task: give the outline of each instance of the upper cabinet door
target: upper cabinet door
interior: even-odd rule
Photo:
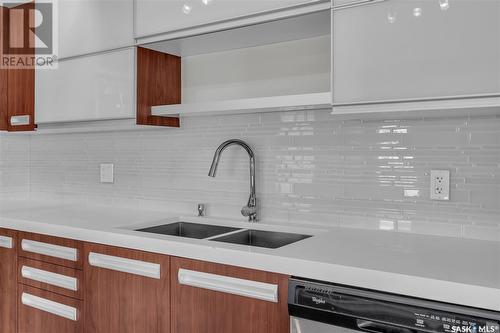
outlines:
[[[58,6],[59,58],[63,58],[133,45],[133,0],[66,0],[57,2]]]
[[[135,118],[134,95],[134,77],[135,63],[134,48],[70,59],[59,61],[57,69],[41,69],[36,71],[35,92],[36,107],[35,112],[37,123],[44,123],[82,121],[114,119]]]
[[[136,37],[141,37],[178,30],[235,18],[288,7],[301,4],[319,2],[322,0],[187,0],[183,1],[161,0],[136,0]]]
[[[24,61],[26,55],[33,55],[35,50],[27,45],[33,45],[34,39],[34,35],[29,35],[23,34],[23,31],[29,31],[30,20],[25,19],[29,12],[34,9],[34,4],[32,3],[16,4],[10,8],[0,6],[0,41],[4,47],[0,51],[4,63],[0,71],[0,130],[17,131],[31,131],[35,129],[34,112],[34,83],[35,75],[34,70],[29,64]],[[8,65],[4,60],[10,59]]]
[[[445,98],[500,94],[500,0],[390,0],[369,2],[365,5],[349,6],[349,4],[357,1],[335,0],[333,4],[333,104],[343,104]]]

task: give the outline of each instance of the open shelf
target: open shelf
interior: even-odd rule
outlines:
[[[138,55],[138,103],[143,118],[137,124],[156,124],[170,126],[179,126],[178,117],[193,116],[221,115],[299,110],[331,109],[331,31],[330,26],[331,10],[329,9],[243,27],[172,40],[166,40],[139,46]]]
[[[219,101],[190,103],[182,104],[155,106],[152,107],[152,115],[157,116],[205,116],[212,115],[233,114],[256,113],[299,110],[322,109],[331,109],[331,92],[324,92],[322,93],[315,93],[291,95],[264,97],[247,98]]]

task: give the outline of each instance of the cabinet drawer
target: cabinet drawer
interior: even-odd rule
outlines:
[[[19,256],[42,261],[71,268],[82,269],[82,262],[81,255],[83,246],[81,242],[73,240],[37,234],[23,232],[19,232],[18,251]]]
[[[50,292],[19,284],[18,287],[18,331],[24,333],[44,333],[48,332],[55,333],[78,333],[83,332],[82,307],[82,301],[55,294]]]
[[[18,282],[27,285],[49,291],[66,296],[81,299],[83,298],[82,283],[83,272],[79,270],[25,258],[20,258],[18,262]]]

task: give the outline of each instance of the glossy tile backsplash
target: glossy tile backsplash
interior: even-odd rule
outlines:
[[[26,198],[29,192],[30,157],[29,152],[30,137],[25,135],[10,134],[2,133],[0,136],[0,198]]]
[[[257,190],[262,209],[260,213],[263,220],[316,225],[327,225],[483,239],[500,240],[500,116],[442,118],[341,120],[325,111],[307,111],[182,119],[182,129],[155,129],[100,133],[68,134],[51,134],[9,137],[8,141],[29,140],[29,189],[31,197],[86,201],[168,209],[195,214],[197,202],[208,203],[208,215],[245,219],[238,213],[248,198],[248,155],[238,147],[232,147],[223,154],[216,179],[207,176],[213,152],[220,143],[229,138],[241,138],[253,146],[257,159]],[[451,171],[451,201],[443,202],[429,200],[429,173],[431,169],[447,169]],[[115,184],[99,184],[99,163],[115,163]],[[2,182],[10,182],[4,171],[6,165],[24,165],[25,160],[9,150],[2,158]]]

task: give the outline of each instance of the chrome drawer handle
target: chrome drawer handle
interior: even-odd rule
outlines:
[[[29,125],[30,123],[30,116],[28,115],[20,115],[18,116],[11,116],[10,121],[11,126],[16,126]]]
[[[78,320],[77,319],[77,310],[76,308],[52,301],[23,292],[21,299],[22,304],[46,312],[74,321]]]
[[[160,264],[153,263],[137,260],[130,259],[119,257],[90,252],[88,257],[89,263],[92,266],[133,274],[158,279],[160,279],[161,275],[161,268]]]
[[[13,247],[13,241],[11,237],[4,236],[0,236],[0,247],[10,249]]]
[[[77,278],[67,276],[60,274],[51,272],[38,269],[27,266],[22,266],[21,273],[22,277],[36,281],[49,284],[55,286],[74,291],[78,290]]]
[[[77,249],[68,247],[50,244],[45,243],[36,241],[22,239],[21,244],[21,248],[25,251],[34,253],[58,258],[73,261],[77,261]]]
[[[278,285],[231,277],[184,269],[178,269],[178,280],[180,284],[221,292],[242,296],[253,298],[276,303],[278,302]]]

